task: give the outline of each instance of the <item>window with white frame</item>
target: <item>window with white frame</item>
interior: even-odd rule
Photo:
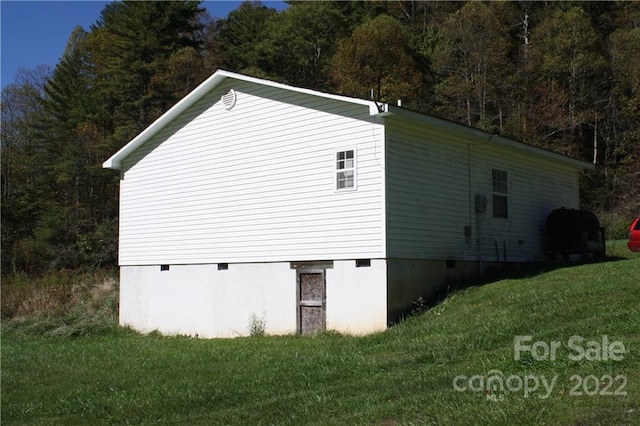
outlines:
[[[347,150],[345,151],[340,151],[336,153],[336,189],[338,190],[355,189],[355,150]]]
[[[507,171],[496,169],[492,169],[492,202],[493,218],[508,218],[508,176]]]

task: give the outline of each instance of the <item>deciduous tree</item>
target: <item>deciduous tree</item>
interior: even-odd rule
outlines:
[[[507,30],[487,5],[477,2],[470,2],[447,18],[440,28],[438,45],[435,53],[434,66],[442,75],[441,80],[437,87],[438,110],[442,114],[471,126],[475,126],[488,130],[498,129],[502,128],[501,93],[510,73],[508,60],[509,40]]]
[[[581,133],[585,124],[593,123],[596,116],[595,105],[601,99],[606,99],[606,63],[602,55],[597,32],[586,13],[580,7],[573,7],[566,11],[557,10],[539,24],[532,33],[531,40],[537,68],[537,83],[542,90],[542,99],[535,104],[543,105],[545,100],[559,92],[566,96],[555,98],[562,102],[553,108],[558,118],[564,116],[564,120],[558,120],[554,125],[543,119],[538,122],[538,131],[542,132],[542,138],[564,144],[564,148],[556,148],[568,154],[579,155],[583,139]],[[571,141],[576,142],[576,146],[572,146]]]
[[[269,19],[268,24],[268,32],[262,42],[258,44],[258,48],[260,56],[259,65],[271,77],[282,82],[315,89],[326,90],[330,88],[329,75],[329,67],[339,41],[348,35],[346,21],[343,15],[337,10],[335,6],[327,2],[302,2],[292,4],[289,8]]]
[[[384,101],[394,101],[398,99],[412,100],[420,91],[422,84],[422,77],[416,63],[411,54],[402,26],[399,21],[387,15],[382,15],[372,20],[366,22],[356,29],[350,37],[341,43],[333,60],[332,75],[339,91],[345,94],[355,96],[367,98],[372,90],[375,100]]]

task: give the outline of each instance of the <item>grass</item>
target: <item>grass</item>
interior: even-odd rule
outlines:
[[[517,279],[507,279],[458,291],[434,307],[382,333],[357,338],[330,332],[316,337],[284,336],[209,340],[137,334],[133,331],[107,327],[84,333],[53,335],[16,325],[13,318],[2,322],[2,424],[11,424],[303,424],[556,424],[579,425],[640,424],[640,257],[626,252],[618,241],[608,248],[616,260],[604,263],[565,267]],[[485,380],[496,369],[505,376],[558,378],[547,399],[541,388],[525,398],[523,391],[455,391],[453,381],[459,375]],[[567,340],[576,334],[596,343],[605,335],[624,344],[626,350],[621,361],[571,361]],[[536,361],[529,353],[514,361],[514,336],[531,335],[533,341],[562,341],[555,360]],[[596,391],[597,395],[571,395],[571,389],[580,381],[572,375],[586,379],[587,391]],[[614,382],[611,391],[621,388],[624,375],[626,396],[602,395],[609,375]]]
[[[65,337],[89,335],[117,330],[118,308],[117,271],[65,271],[51,272],[36,278],[23,274],[2,277],[1,315],[3,320],[3,331],[32,335],[57,336]]]

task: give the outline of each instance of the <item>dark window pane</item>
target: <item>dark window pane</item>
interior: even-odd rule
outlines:
[[[507,172],[502,170],[492,169],[492,191],[495,192],[505,194],[507,193]]]
[[[508,200],[506,196],[499,195],[493,194],[493,218],[508,218]]]

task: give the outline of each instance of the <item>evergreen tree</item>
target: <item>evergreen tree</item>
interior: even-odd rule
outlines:
[[[228,17],[220,21],[217,30],[217,36],[219,40],[219,52],[224,68],[232,71],[265,77],[267,73],[260,68],[261,58],[258,46],[266,37],[268,30],[268,22],[277,13],[275,9],[266,7],[259,2],[245,1],[235,10],[229,13]]]
[[[79,27],[73,31],[63,55],[46,87],[46,96],[44,102],[46,117],[42,125],[43,131],[40,136],[48,152],[49,162],[44,166],[49,169],[54,185],[47,208],[43,210],[41,219],[36,225],[34,233],[44,239],[39,243],[55,248],[52,264],[58,267],[76,267],[83,264],[95,265],[115,261],[114,239],[101,235],[105,221],[111,221],[117,211],[111,203],[116,200],[110,197],[113,180],[107,171],[101,169],[101,162],[108,153],[103,142],[105,135],[100,131],[99,108],[95,94],[95,76],[91,73],[90,54],[87,43],[87,33]]]
[[[127,129],[121,133],[123,137],[131,138],[141,131],[176,101],[174,97],[167,97],[164,91],[154,91],[151,81],[161,71],[163,63],[178,51],[187,48],[199,49],[201,44],[200,33],[202,24],[198,17],[202,11],[198,2],[182,1],[165,2],[161,1],[124,1],[108,4],[102,12],[97,24],[91,31],[99,31],[103,27],[108,44],[101,46],[100,54],[95,57],[99,73],[108,77],[97,82],[106,93],[102,95],[111,99],[110,105],[116,124]]]
[[[44,110],[42,101],[45,95],[45,85],[52,71],[47,67],[42,66],[34,70],[19,70],[15,83],[2,89],[1,118],[2,201],[1,206],[2,224],[1,228],[2,256],[2,273],[15,272],[19,270],[39,269],[45,266],[41,261],[42,250],[33,239],[33,224],[37,222],[51,190],[50,181],[42,169],[48,158],[37,138],[36,130],[44,115]]]

